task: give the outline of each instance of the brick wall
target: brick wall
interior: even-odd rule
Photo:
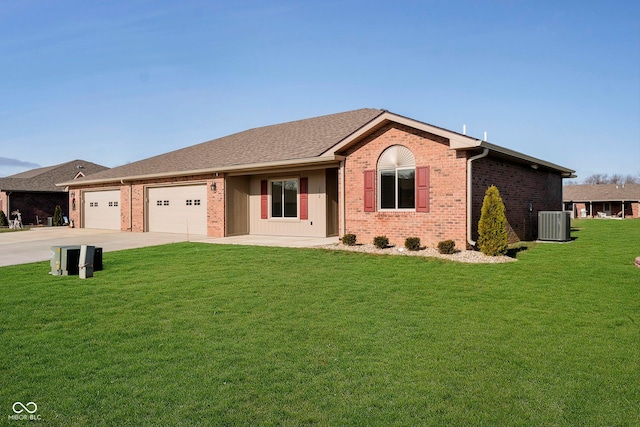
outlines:
[[[597,212],[604,210],[604,202],[593,202],[589,203],[585,202],[576,202],[574,205],[574,210],[575,218],[581,218],[581,209],[586,209],[587,217],[597,217]],[[624,205],[624,218],[638,218],[640,214],[640,202],[630,202],[626,201]],[[620,215],[622,208],[621,202],[610,202],[611,214],[612,216],[616,216]],[[589,216],[591,208],[592,212],[592,216]]]
[[[512,163],[489,156],[473,162],[473,216],[472,221],[473,239],[477,241],[477,224],[479,220],[485,192],[489,186],[495,185],[498,189],[505,205],[510,242],[521,240],[529,240],[537,238],[537,219],[538,211],[555,211],[562,210],[562,179],[560,175],[540,169],[536,170],[529,166]],[[530,216],[529,209],[530,202],[533,210]]]
[[[386,235],[392,244],[403,247],[405,238],[415,236],[420,238],[422,245],[434,247],[442,240],[453,239],[457,247],[466,248],[466,154],[449,149],[447,139],[398,124],[389,124],[341,154],[346,155],[345,165],[346,197],[345,210],[346,222],[343,233],[355,233],[360,243],[371,243],[375,236]],[[376,170],[379,157],[385,149],[396,144],[405,146],[413,153],[417,167],[430,166],[430,212],[424,213],[417,212],[389,211],[364,212],[364,170]]]
[[[146,228],[145,212],[146,208],[146,190],[148,186],[178,184],[189,182],[198,183],[206,183],[207,191],[207,232],[209,237],[223,237],[225,228],[224,215],[224,196],[225,192],[223,176],[190,176],[168,179],[157,179],[127,183],[116,187],[120,189],[121,225],[120,229],[124,231],[143,232]],[[93,191],[103,188],[114,189],[113,183],[109,185],[100,185],[83,188],[75,188],[69,191],[75,191],[76,197],[76,210],[71,209],[71,199],[69,203],[70,217],[74,222],[75,226],[79,227],[81,223],[81,209],[80,196],[82,191]],[[212,182],[216,182],[216,191],[211,190]]]
[[[225,182],[224,178],[221,174],[220,176],[207,180],[207,235],[210,237],[225,237]],[[211,191],[211,186],[214,182],[216,185],[216,192]]]

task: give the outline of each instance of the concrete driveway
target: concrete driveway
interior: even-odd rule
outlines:
[[[50,260],[50,246],[77,245],[91,245],[103,248],[103,252],[166,244],[170,243],[186,241],[187,235],[162,233],[134,233],[109,230],[81,229],[62,227],[44,227],[18,232],[0,233],[0,266],[13,265]]]
[[[279,236],[240,236],[220,238],[210,238],[198,236],[188,236],[184,234],[158,233],[148,232],[138,233],[109,230],[85,229],[62,227],[43,227],[31,229],[27,231],[0,233],[0,267],[5,266],[45,261],[50,259],[50,246],[77,245],[91,245],[103,248],[103,253],[127,249],[159,245],[187,241],[191,241],[207,243],[267,246],[303,247],[310,247],[339,242],[337,237],[327,238],[314,238]]]

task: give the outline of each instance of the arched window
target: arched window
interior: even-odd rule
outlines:
[[[393,145],[385,150],[381,155],[378,161],[377,167],[378,189],[378,209],[384,210],[389,209],[413,209],[417,206],[415,205],[416,187],[416,168],[415,159],[411,151],[406,147],[399,145]]]

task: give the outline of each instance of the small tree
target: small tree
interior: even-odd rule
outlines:
[[[0,227],[4,227],[8,226],[8,222],[7,218],[5,214],[1,209],[0,211]]]
[[[55,226],[59,226],[63,225],[63,217],[61,208],[58,204],[54,209],[53,224]]]
[[[505,208],[498,189],[492,185],[487,190],[484,197],[480,219],[478,225],[478,244],[480,251],[486,255],[493,256],[504,254],[507,252],[508,246],[507,222],[505,212]]]

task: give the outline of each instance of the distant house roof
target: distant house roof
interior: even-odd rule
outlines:
[[[80,177],[107,170],[108,168],[94,163],[81,160],[74,160],[69,162],[57,165],[39,168],[23,172],[0,179],[0,191],[6,191],[51,192],[60,192],[65,189],[55,186],[57,182],[73,180]]]
[[[404,124],[449,138],[452,149],[462,150],[487,148],[496,154],[536,166],[540,165],[569,177],[575,171],[463,135],[378,109],[360,109],[351,111],[256,128],[184,148],[101,172],[76,181],[60,181],[57,186],[68,186],[175,176],[185,176],[206,173],[265,169],[273,167],[285,167],[329,163],[339,161],[341,150],[390,122]]]
[[[640,184],[600,184],[596,185],[565,185],[563,188],[563,202],[586,202],[595,201],[600,202],[623,201],[640,201]]]

